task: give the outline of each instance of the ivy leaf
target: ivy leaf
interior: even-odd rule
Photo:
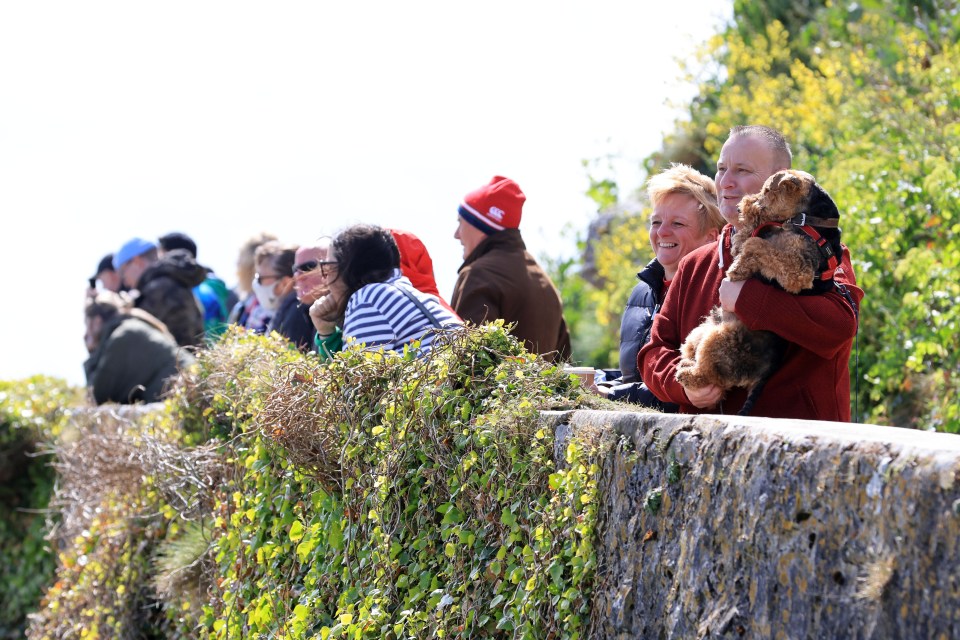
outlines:
[[[290,528],[289,535],[289,539],[294,542],[301,540],[304,534],[304,529],[303,524],[299,521],[295,521]]]

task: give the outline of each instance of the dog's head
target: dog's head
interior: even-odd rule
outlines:
[[[829,195],[809,173],[796,170],[782,170],[769,177],[764,184],[759,194],[744,197],[739,206],[738,230],[750,233],[767,222],[785,222],[797,215],[803,213],[815,220],[809,223],[820,235],[828,241],[837,256],[841,255],[840,230],[835,224],[827,226],[818,225],[815,219],[832,220],[839,220],[839,212],[837,206]]]
[[[751,231],[768,222],[784,222],[799,213],[804,212],[821,217],[831,217],[826,215],[821,216],[807,210],[814,199],[819,209],[824,209],[824,204],[818,192],[832,205],[832,201],[819,186],[811,175],[805,172],[796,170],[782,170],[769,177],[758,194],[745,196],[739,206],[739,220],[737,225],[740,230]],[[838,218],[839,214],[834,204],[832,217]]]

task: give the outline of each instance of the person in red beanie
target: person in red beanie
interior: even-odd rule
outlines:
[[[497,319],[516,324],[511,333],[525,342],[527,349],[555,361],[568,359],[570,355],[570,337],[563,314],[561,297],[554,284],[525,247],[519,228],[525,196],[516,181],[496,175],[488,184],[467,194],[458,210],[458,228],[453,236],[462,243],[464,262],[460,267],[451,302],[459,317],[476,324]]]

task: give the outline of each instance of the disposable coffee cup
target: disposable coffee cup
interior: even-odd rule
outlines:
[[[584,367],[564,366],[564,372],[570,374],[576,374],[580,379],[581,385],[586,388],[590,388],[594,384],[595,370],[593,367]]]

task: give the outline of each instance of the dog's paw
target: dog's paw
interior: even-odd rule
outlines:
[[[697,364],[694,360],[682,359],[678,365],[675,375],[675,379],[682,385],[689,388],[696,388],[700,386],[699,382],[701,377],[697,368]]]
[[[801,273],[781,274],[777,279],[782,288],[787,292],[793,294],[797,294],[804,290],[812,288],[814,280],[814,275],[812,271],[809,273]]]
[[[753,271],[745,266],[744,261],[737,258],[728,270],[725,277],[732,281],[742,281],[748,279],[754,275]]]

